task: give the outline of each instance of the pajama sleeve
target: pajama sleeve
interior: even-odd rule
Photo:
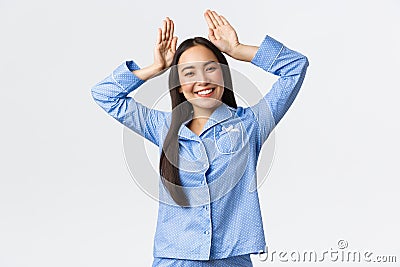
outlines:
[[[150,141],[158,146],[160,143],[160,136],[159,132],[165,122],[167,116],[167,112],[152,109],[138,102],[133,98],[127,95],[136,89],[145,82],[131,72],[140,68],[138,66],[134,61],[126,61],[115,69],[111,74],[101,81],[94,85],[91,89],[91,93],[94,100],[101,108],[118,121],[127,127]]]
[[[274,84],[267,94],[256,104],[250,107],[257,120],[260,130],[260,140],[261,144],[265,142],[269,134],[280,121],[292,104],[298,93],[304,79],[308,65],[309,65],[307,57],[286,47],[278,41],[267,35],[260,46],[251,63],[272,74],[279,76],[278,80]]]

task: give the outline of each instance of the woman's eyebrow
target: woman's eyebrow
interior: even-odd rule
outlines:
[[[215,61],[211,60],[207,62],[203,65],[204,67],[212,63],[215,63]]]
[[[187,66],[182,69],[181,68],[181,72],[182,72],[188,69],[192,69],[196,68],[192,65],[188,66]],[[206,64],[205,62],[203,66],[206,66],[212,63],[216,63],[215,62],[214,60],[209,60],[211,61],[207,61]]]
[[[194,66],[188,66],[184,67],[181,71],[182,72],[186,70],[187,69],[194,69]]]

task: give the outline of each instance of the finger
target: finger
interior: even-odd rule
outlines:
[[[221,15],[220,17],[224,25],[231,25],[229,23],[224,16]]]
[[[170,20],[167,16],[166,19],[166,31],[165,36],[167,41],[170,37],[170,28],[171,26],[170,27],[171,22],[170,24]]]
[[[163,24],[162,35],[162,41],[165,41],[166,37],[166,26],[167,28],[166,24],[167,24],[165,20],[163,20]]]
[[[170,34],[170,38],[173,38],[174,34],[174,22],[171,20]]]
[[[223,22],[218,14],[214,11],[212,11],[212,15],[213,13],[215,20],[216,18],[217,23],[222,26],[223,24]]]
[[[162,36],[162,32],[161,28],[158,28],[157,33],[157,39],[156,44],[160,44],[161,42]]]
[[[210,12],[211,13],[208,9],[204,15],[207,22],[209,28],[213,29],[217,28],[216,27],[213,22],[211,18]]]
[[[166,42],[166,48],[169,49],[171,45],[173,38],[174,37],[171,37],[166,40],[167,44]]]
[[[215,37],[213,29],[209,28],[209,35],[208,36],[210,41],[215,41],[216,39],[216,37]]]
[[[174,36],[173,33],[174,35],[174,24],[172,20],[168,18],[169,22],[169,30],[167,39],[168,43],[167,41],[167,47],[169,48],[171,47]]]
[[[220,25],[219,24],[217,20],[216,19],[216,14],[215,16],[213,11],[211,11],[209,12],[210,16],[210,17],[213,23],[216,27]]]
[[[211,19],[209,12],[209,10],[207,10],[204,14],[204,16],[206,20],[208,27],[213,29],[216,28]]]
[[[171,44],[171,49],[174,53],[176,50],[177,41],[178,37],[175,36],[176,37],[173,37]]]

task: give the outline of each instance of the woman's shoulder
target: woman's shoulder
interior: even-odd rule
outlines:
[[[254,113],[252,111],[251,106],[246,107],[242,106],[237,106],[237,108],[229,107],[232,112],[234,112],[235,116],[239,117],[244,118],[244,117],[249,118],[249,119],[254,117]]]

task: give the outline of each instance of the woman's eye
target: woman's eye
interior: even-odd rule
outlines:
[[[188,72],[184,74],[184,76],[189,77],[193,76],[194,74],[194,72]]]
[[[211,65],[210,67],[206,68],[207,69],[205,70],[210,72],[216,70],[216,67],[212,66]]]

